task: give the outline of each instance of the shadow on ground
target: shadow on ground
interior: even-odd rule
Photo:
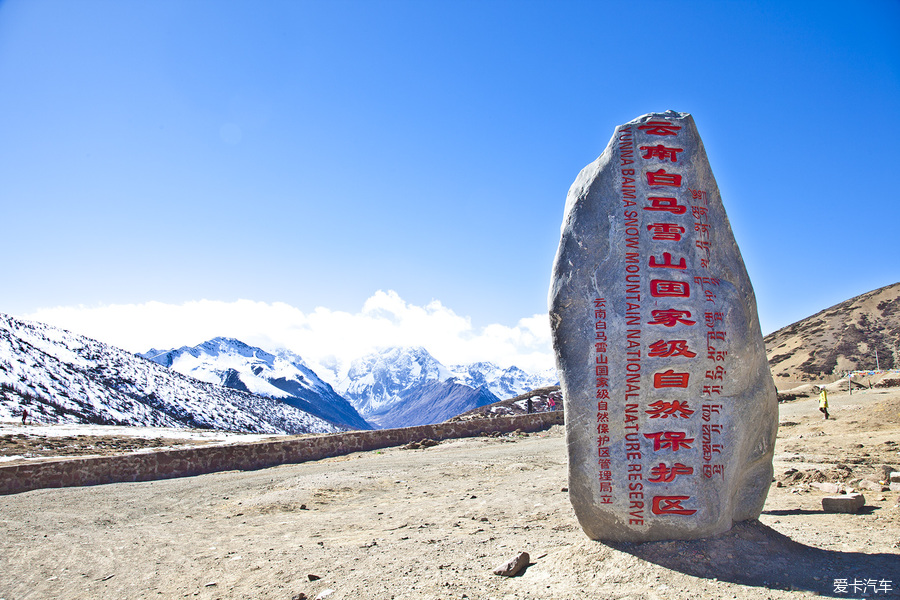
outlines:
[[[785,590],[803,590],[838,598],[900,598],[900,556],[893,554],[871,554],[818,549],[795,542],[788,537],[756,521],[746,521],[735,525],[728,533],[716,537],[690,541],[671,541],[638,543],[604,542],[610,547],[636,557],[688,575],[743,585]],[[835,584],[836,580],[847,580],[846,590]]]

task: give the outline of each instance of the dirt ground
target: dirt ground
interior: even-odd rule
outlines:
[[[727,534],[705,540],[616,545],[591,541],[580,530],[567,497],[564,432],[560,426],[534,435],[449,441],[421,450],[390,449],[250,472],[230,472],[164,481],[34,491],[0,498],[0,600],[48,598],[134,599],[139,598],[264,599],[562,599],[873,598],[900,598],[900,492],[863,489],[867,504],[858,514],[827,514],[820,507],[824,492],[810,484],[829,482],[858,490],[860,479],[884,480],[882,464],[900,471],[900,389],[831,394],[831,420],[823,420],[814,397],[782,403],[773,485],[760,521],[739,524]],[[492,569],[521,551],[529,552],[531,562],[522,574],[510,578],[493,575]]]

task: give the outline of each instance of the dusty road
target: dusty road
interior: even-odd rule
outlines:
[[[783,404],[775,468],[776,477],[761,522],[740,524],[728,534],[704,541],[609,545],[588,540],[577,525],[566,494],[566,457],[562,427],[524,437],[460,439],[422,450],[392,449],[252,472],[232,472],[165,481],[36,491],[0,498],[0,600],[106,598],[290,599],[303,594],[310,600],[321,594],[332,599],[614,599],[807,598],[900,598],[900,512],[897,492],[864,491],[868,505],[857,515],[835,515],[821,512],[822,492],[808,484],[822,480],[854,485],[859,478],[877,479],[884,463],[900,469],[900,391],[831,395],[833,420],[823,421],[812,398]],[[521,550],[530,553],[532,563],[522,575],[508,579],[491,574],[492,569]]]

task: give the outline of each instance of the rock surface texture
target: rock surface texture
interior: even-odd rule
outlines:
[[[618,127],[604,153],[581,172],[568,192],[560,243],[553,270],[549,302],[554,345],[565,403],[570,499],[583,530],[593,539],[634,542],[670,539],[695,539],[726,532],[735,522],[759,517],[772,479],[772,459],[777,426],[777,395],[767,364],[752,287],[728,221],[704,148],[691,115],[671,111],[646,115]]]

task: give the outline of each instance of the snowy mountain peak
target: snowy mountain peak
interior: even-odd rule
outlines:
[[[356,412],[347,400],[338,395],[330,385],[319,378],[305,363],[301,357],[286,349],[279,349],[273,353],[232,338],[217,337],[195,346],[163,351],[155,349],[141,355],[146,358],[184,374],[206,382],[215,383],[234,389],[244,390],[257,395],[272,397],[339,425],[355,429],[371,429],[370,425]]]
[[[465,410],[501,399],[513,397],[536,388],[556,383],[555,377],[531,375],[513,366],[503,370],[489,361],[447,368],[422,347],[391,347],[382,349],[353,361],[347,375],[337,386],[341,392],[368,421],[386,426],[408,419],[407,425],[435,422],[445,409],[433,401],[442,394],[453,401],[446,404],[457,408],[468,406]]]

